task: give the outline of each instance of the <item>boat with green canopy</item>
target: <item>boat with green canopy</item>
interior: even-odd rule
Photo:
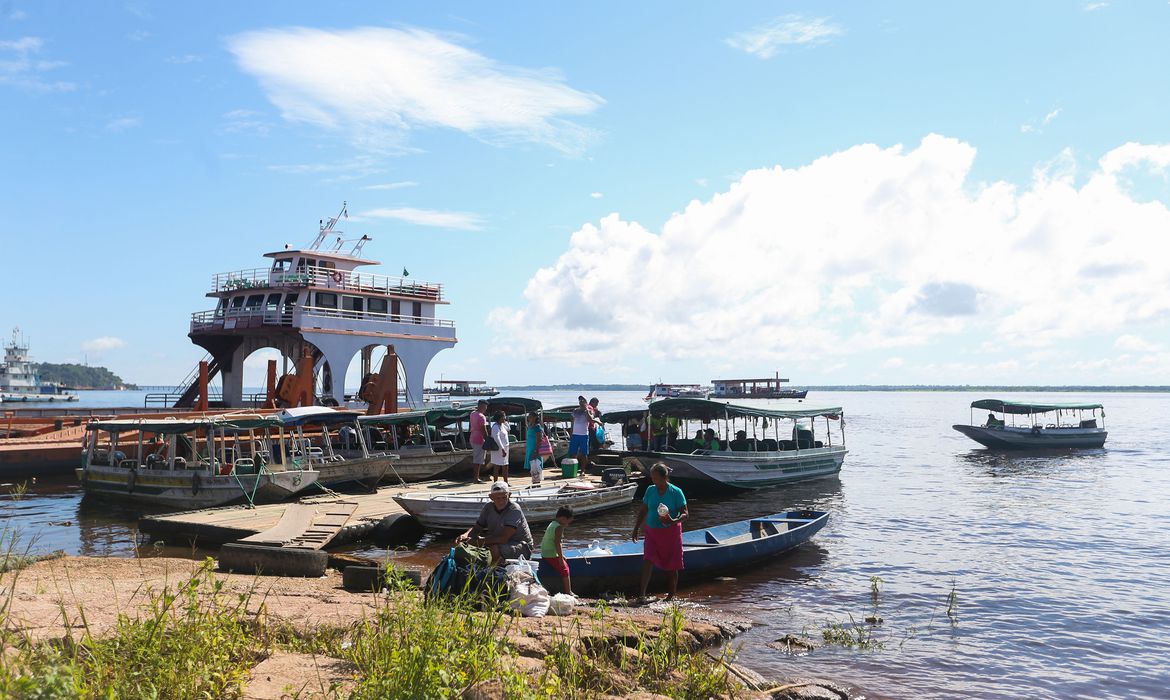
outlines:
[[[283,501],[317,483],[320,473],[309,465],[282,464],[273,460],[269,433],[281,429],[281,422],[273,416],[247,415],[226,415],[186,418],[101,420],[88,423],[83,444],[82,466],[75,470],[84,491],[89,494],[181,509],[205,508],[238,502],[259,503]]]
[[[981,399],[971,403],[971,424],[955,424],[952,428],[988,448],[999,449],[1094,448],[1101,448],[1106,440],[1107,432],[1104,427],[1105,411],[1100,403],[1039,403]],[[988,411],[985,422],[979,425],[974,417],[975,410]]]
[[[619,455],[623,466],[646,473],[655,462],[664,462],[671,470],[671,480],[687,487],[705,490],[733,490],[762,488],[834,475],[840,471],[847,451],[844,442],[844,414],[841,407],[806,407],[786,409],[749,406],[702,399],[679,398],[658,400],[645,408],[608,412],[601,417],[605,423],[622,425],[623,450],[602,450],[595,461],[599,466],[608,462],[606,456]]]
[[[469,463],[471,452],[470,446],[463,444],[461,433],[447,438],[441,434],[442,427],[456,424],[470,412],[466,409],[444,407],[389,414],[362,416],[357,419],[364,443],[371,454],[391,454],[399,457],[393,464],[391,475],[399,482],[422,481],[455,471],[465,462]]]

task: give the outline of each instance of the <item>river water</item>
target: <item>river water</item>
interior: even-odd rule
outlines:
[[[812,541],[775,562],[728,580],[684,589],[683,598],[754,619],[756,626],[735,641],[741,662],[767,675],[827,678],[852,685],[868,697],[1090,698],[1170,698],[1170,457],[1169,396],[1160,394],[1021,394],[1014,398],[1037,401],[1101,401],[1107,408],[1110,437],[1105,450],[1022,455],[987,452],[949,427],[968,418],[973,394],[934,392],[817,392],[805,404],[844,406],[849,454],[839,477],[739,495],[690,499],[692,528],[796,508],[830,510],[830,523]],[[95,555],[192,555],[189,549],[137,543],[132,510],[82,499],[72,478],[40,479],[22,498],[0,500],[0,518],[36,549]],[[574,523],[569,534],[574,542],[619,541],[628,534],[635,511],[631,508]],[[869,649],[822,644],[822,630],[834,623],[848,624],[876,614],[884,621],[872,631]],[[799,657],[772,649],[766,643],[786,635],[808,638],[817,648]],[[643,406],[637,392],[599,393],[603,410]],[[408,558],[433,563],[451,543],[427,538]],[[573,402],[575,394],[533,393],[549,406]],[[140,405],[141,398],[128,392],[113,392],[123,405]],[[871,578],[881,578],[875,599]]]

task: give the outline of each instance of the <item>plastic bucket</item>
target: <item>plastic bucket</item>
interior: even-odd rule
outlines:
[[[560,464],[563,478],[569,478],[576,477],[578,473],[578,461],[573,458],[563,458]]]

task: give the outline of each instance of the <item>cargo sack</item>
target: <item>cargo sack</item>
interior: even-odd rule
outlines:
[[[525,617],[544,617],[549,610],[550,598],[548,591],[536,581],[513,581],[510,585],[510,589],[508,607],[512,610],[518,612]]]
[[[578,600],[574,596],[563,593],[559,593],[551,597],[547,614],[561,616],[572,615]]]
[[[459,567],[482,568],[487,568],[491,566],[491,553],[489,549],[470,545],[460,544],[452,550],[455,562]]]

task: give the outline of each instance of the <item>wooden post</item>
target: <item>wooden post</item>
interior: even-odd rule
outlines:
[[[276,360],[269,360],[267,364],[267,374],[266,395],[265,408],[272,409],[276,409],[276,377],[277,365]]]
[[[199,396],[194,410],[204,412],[208,411],[209,401],[208,394],[209,374],[208,361],[200,361],[198,378]]]

